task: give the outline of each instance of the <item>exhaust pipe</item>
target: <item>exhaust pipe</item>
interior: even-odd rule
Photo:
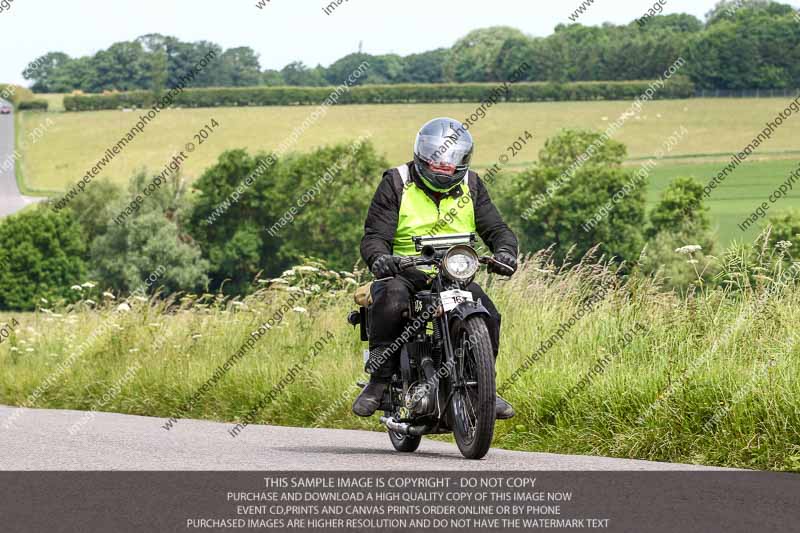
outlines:
[[[410,424],[397,422],[390,418],[385,416],[380,416],[380,422],[382,423],[390,430],[404,435],[415,436],[420,436],[424,434],[429,430],[428,426],[414,426]]]

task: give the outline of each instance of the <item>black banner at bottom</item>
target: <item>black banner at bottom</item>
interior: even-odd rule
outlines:
[[[381,472],[0,472],[0,532],[80,531],[86,532],[311,531],[591,531],[626,532],[777,532],[800,531],[800,475],[750,472],[425,472],[403,473]]]

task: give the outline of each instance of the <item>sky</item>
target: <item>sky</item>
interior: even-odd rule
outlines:
[[[570,22],[569,18],[582,0],[537,1],[522,0],[346,0],[328,15],[323,10],[332,0],[261,0],[266,4],[261,10],[255,5],[259,0],[65,0],[10,0],[9,7],[0,12],[0,81],[29,85],[20,75],[29,62],[49,51],[62,51],[73,57],[90,55],[116,42],[130,40],[147,33],[171,35],[185,41],[209,40],[226,48],[249,46],[259,53],[262,68],[279,69],[297,59],[310,66],[327,65],[348,54],[357,51],[361,41],[364,52],[375,54],[394,53],[405,55],[449,46],[473,29],[506,24],[534,36],[548,36],[557,24]],[[643,15],[654,3],[649,0],[596,0],[579,19],[582,24],[627,23]],[[665,13],[687,12],[702,19],[717,0],[666,0]]]

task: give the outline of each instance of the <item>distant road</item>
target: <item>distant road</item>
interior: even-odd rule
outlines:
[[[14,161],[14,117],[13,113],[8,115],[0,115],[0,217],[12,214],[22,209],[31,203],[42,200],[40,198],[27,197],[22,195],[17,185],[15,174],[15,164],[5,164]],[[8,103],[0,99],[0,104]]]
[[[4,429],[5,422],[17,408],[0,406],[0,470],[361,470],[427,471],[432,470],[561,470],[626,471],[711,470],[707,467],[623,459],[509,451],[494,449],[481,462],[462,459],[456,445],[424,439],[418,451],[410,455],[394,452],[386,433],[362,431],[262,426],[248,426],[235,439],[228,434],[232,424],[182,419],[169,431],[163,430],[164,419],[96,412],[94,419],[83,425],[73,437],[68,430],[86,415],[82,411],[24,409],[10,428]]]

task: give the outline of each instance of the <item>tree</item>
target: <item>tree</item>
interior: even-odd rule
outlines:
[[[121,187],[107,179],[101,179],[92,183],[91,187],[87,187],[82,194],[75,196],[67,205],[66,209],[72,212],[73,218],[79,225],[86,242],[91,243],[99,236],[105,233],[109,223],[116,214],[115,207],[126,197]],[[86,257],[88,260],[88,247]]]
[[[281,176],[281,163],[274,154],[259,154],[251,157],[244,149],[223,152],[215,164],[207,169],[193,185],[196,192],[193,205],[187,223],[189,233],[201,247],[204,256],[210,263],[211,286],[216,290],[224,285],[226,292],[239,294],[248,292],[257,273],[266,267],[271,273],[283,265],[278,257],[280,242],[269,240],[264,228],[272,226],[282,214],[278,206],[285,205],[278,192],[278,182],[288,178]]]
[[[47,302],[70,301],[77,295],[69,287],[86,281],[86,266],[82,258],[85,254],[86,243],[80,228],[69,211],[57,212],[42,206],[3,219],[0,224],[0,270],[0,308],[27,311],[37,309],[43,297]]]
[[[221,57],[221,66],[224,78],[223,85],[237,87],[254,86],[259,84],[261,77],[260,66],[258,56],[250,47],[239,47],[226,50]]]
[[[620,260],[635,260],[643,247],[643,229],[645,221],[645,199],[646,179],[635,179],[633,175],[619,166],[626,153],[625,147],[616,141],[608,140],[594,151],[595,155],[589,159],[564,182],[565,172],[581,153],[587,152],[592,144],[601,140],[600,134],[583,131],[568,130],[547,141],[539,156],[539,161],[535,167],[517,175],[514,180],[510,202],[525,250],[536,251],[555,245],[555,258],[563,260],[572,246],[574,255],[581,256],[598,244],[602,253]],[[531,211],[529,207],[542,197],[547,201],[537,203],[538,208]],[[624,197],[617,202],[610,200],[624,190]]]
[[[569,129],[564,129],[556,136],[545,141],[545,145],[539,154],[539,165],[546,167],[554,167],[560,169],[565,169],[571,166],[582,156],[590,151],[590,146],[595,146],[591,151],[590,160],[592,164],[604,166],[620,166],[627,155],[627,148],[622,143],[609,139],[603,142],[603,135],[599,133],[585,130]]]
[[[774,16],[780,16],[793,13],[793,8],[788,5],[779,3],[772,0],[720,0],[711,11],[706,14],[707,25],[709,26],[724,20],[729,19],[736,18],[741,16],[746,17],[750,16],[754,13],[763,13]]]
[[[36,92],[46,93],[47,92],[57,92],[64,87],[56,83],[56,78],[61,71],[72,59],[66,54],[62,52],[50,52],[31,62],[23,73],[24,79],[33,81],[32,90]]]
[[[446,49],[437,49],[432,51],[409,55],[404,58],[405,66],[402,81],[408,83],[441,83],[445,81],[444,74],[444,67],[450,52]]]
[[[307,257],[323,258],[337,268],[350,268],[358,260],[358,246],[363,230],[363,220],[379,176],[388,164],[367,141],[324,147],[307,154],[295,154],[279,159],[275,155],[259,154],[253,157],[243,150],[226,151],[194,184],[197,193],[189,222],[190,233],[201,246],[205,257],[210,261],[212,285],[215,289],[224,286],[226,293],[247,293],[260,270],[272,276]],[[252,176],[248,186],[241,186]]]
[[[270,69],[262,71],[261,75],[260,84],[270,86],[279,86],[286,85],[286,83],[279,71]]]
[[[292,223],[288,225],[274,237],[267,232],[267,238],[281,242],[280,257],[284,259],[286,264],[296,264],[306,257],[322,258],[333,268],[350,270],[359,259],[359,244],[363,235],[363,222],[380,176],[389,165],[383,157],[378,156],[372,144],[368,142],[355,141],[348,144],[343,143],[318,149],[310,153],[296,155],[285,160],[282,175],[289,177],[283,184],[282,197],[288,200],[282,207],[288,208],[296,204],[303,191],[319,191],[303,207]]]
[[[327,85],[326,79],[322,74],[319,69],[309,69],[303,62],[294,62],[289,64],[281,70],[281,75],[286,84],[292,86],[323,86]]]
[[[695,179],[690,177],[677,177],[661,194],[660,200],[650,213],[650,226],[647,233],[649,237],[653,237],[660,232],[686,233],[694,233],[701,234],[707,232],[710,228],[709,208],[703,203],[703,185]]]
[[[506,40],[513,37],[524,37],[522,31],[509,27],[500,26],[476,30],[471,32],[455,43],[449,55],[448,62],[445,67],[446,78],[450,81],[465,82],[477,82],[500,81],[500,76],[495,70],[498,60],[498,56]]]
[[[90,250],[91,263],[94,275],[103,286],[123,292],[130,292],[141,286],[152,272],[162,265],[165,269],[159,280],[159,285],[167,294],[182,291],[200,291],[207,285],[209,264],[201,256],[201,251],[182,230],[180,213],[188,206],[183,181],[177,176],[172,176],[151,194],[143,198],[140,207],[121,224],[109,221],[104,232],[92,242]],[[152,181],[152,177],[142,171],[132,177],[129,184],[129,194],[114,204],[113,211],[118,213],[130,205],[131,199],[145,190]]]
[[[121,42],[113,44],[108,50],[100,50],[92,59],[92,65],[99,83],[91,89],[97,91],[110,90],[129,91],[149,87],[152,70],[149,60],[141,44],[137,42]]]

